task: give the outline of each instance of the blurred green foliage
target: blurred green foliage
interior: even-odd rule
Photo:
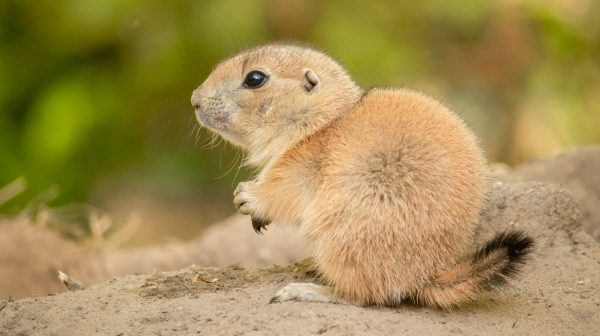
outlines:
[[[481,137],[490,159],[516,163],[537,155],[547,155],[561,147],[600,142],[600,4],[595,0],[503,1],[355,1],[213,0],[197,1],[119,0],[0,1],[0,186],[24,175],[29,183],[28,192],[0,209],[6,213],[20,208],[32,197],[55,185],[60,189],[59,203],[90,199],[101,185],[125,185],[176,197],[202,194],[229,200],[234,176],[236,153],[230,146],[204,150],[199,144],[209,138],[207,131],[196,132],[189,96],[219,60],[242,49],[274,40],[304,40],[338,58],[361,85],[409,86],[435,96],[460,113]]]

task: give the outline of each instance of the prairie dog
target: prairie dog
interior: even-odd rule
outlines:
[[[194,91],[191,99],[198,122],[248,151],[248,163],[261,169],[255,180],[240,183],[234,193],[234,203],[241,213],[251,216],[254,229],[259,233],[271,222],[290,225],[301,229],[312,246],[313,257],[324,286],[310,283],[292,283],[277,292],[270,302],[304,301],[393,306],[406,302],[447,309],[469,302],[485,292],[501,288],[515,275],[533,246],[533,239],[518,231],[501,233],[479,249],[471,249],[470,244],[482,205],[486,186],[486,164],[475,137],[455,114],[431,98],[411,90],[376,88],[364,91],[354,82],[341,65],[325,54],[308,48],[288,45],[267,45],[243,52],[220,63],[201,86]]]

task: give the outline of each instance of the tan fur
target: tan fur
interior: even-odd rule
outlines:
[[[432,306],[449,307],[471,300],[480,292],[476,279],[470,282],[456,280],[473,274],[474,263],[464,261],[483,200],[486,175],[485,163],[475,138],[458,117],[439,103],[420,93],[403,89],[372,89],[364,93],[337,63],[322,53],[306,48],[282,45],[269,45],[244,52],[221,63],[193,94],[192,99],[199,121],[248,151],[249,163],[262,169],[255,180],[241,183],[236,191],[235,202],[241,212],[267,222],[286,223],[300,228],[312,244],[315,261],[325,283],[332,287],[335,297],[361,305],[389,305],[393,302],[408,299]],[[267,83],[259,89],[241,88],[245,74],[256,68],[270,75]],[[303,89],[307,69],[318,75],[319,82],[312,92]]]

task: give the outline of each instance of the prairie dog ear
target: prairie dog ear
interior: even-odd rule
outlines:
[[[311,69],[306,69],[304,70],[303,83],[303,87],[307,93],[310,93],[316,88],[320,81],[316,73]]]

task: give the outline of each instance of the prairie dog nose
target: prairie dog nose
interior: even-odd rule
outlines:
[[[192,106],[196,109],[199,109],[201,106],[202,99],[202,95],[200,94],[199,89],[197,89],[193,91],[191,98],[191,102]]]

